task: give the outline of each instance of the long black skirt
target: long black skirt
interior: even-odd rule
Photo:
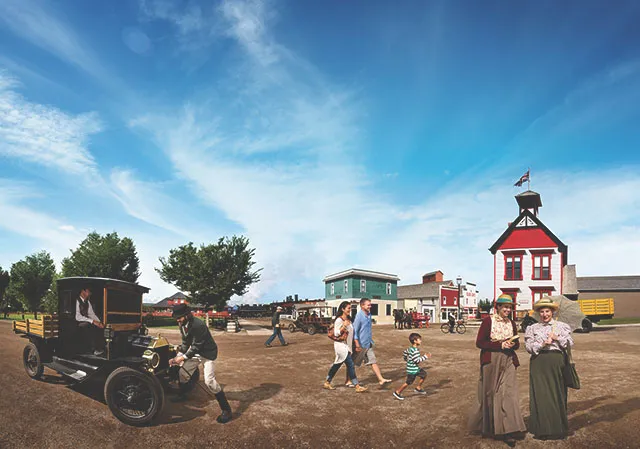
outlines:
[[[564,364],[564,355],[558,351],[547,351],[531,357],[530,366],[530,409],[529,432],[540,438],[565,438],[568,433],[567,402],[567,388],[564,383],[562,372],[562,368]]]

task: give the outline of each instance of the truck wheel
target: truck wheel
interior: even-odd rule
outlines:
[[[316,334],[317,330],[315,326],[311,325],[309,325],[307,331],[309,335],[313,335]]]
[[[35,344],[30,343],[25,346],[23,353],[23,361],[24,367],[27,373],[31,378],[36,379],[41,379],[44,369],[44,365],[42,364],[40,352]]]
[[[125,424],[136,426],[143,426],[149,424],[161,411],[164,404],[164,393],[158,380],[153,376],[129,367],[118,367],[107,378],[104,389],[105,400],[115,417]]]
[[[593,324],[588,318],[584,318],[582,322],[582,330],[587,333],[589,333],[593,328]]]
[[[296,328],[297,327],[293,324],[289,324],[288,329],[291,333],[295,332]]]

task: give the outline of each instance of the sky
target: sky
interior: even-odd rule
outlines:
[[[93,230],[133,238],[141,263],[140,283],[152,289],[144,301],[155,302],[178,291],[162,281],[154,270],[171,249],[187,243],[207,244],[235,234],[248,236],[262,278],[237,302],[272,302],[297,293],[303,299],[324,297],[323,276],[354,267],[397,274],[401,285],[420,283],[423,273],[441,269],[447,278],[477,283],[481,298],[492,295],[493,259],[488,249],[518,214],[515,181],[530,168],[532,189],[542,194],[541,220],[569,247],[569,263],[576,264],[578,275],[640,275],[640,26],[640,2],[620,0],[613,9],[607,1],[525,2],[483,1],[324,1],[320,2],[236,0],[219,1],[137,0],[110,2],[3,0],[0,4],[0,265],[4,268],[34,252],[47,249],[58,264]]]

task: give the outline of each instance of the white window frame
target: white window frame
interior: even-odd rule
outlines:
[[[330,294],[333,295],[335,294],[335,284],[332,282],[330,285]]]
[[[344,293],[347,294],[348,292],[348,288],[349,282],[350,281],[346,280],[344,282]]]
[[[392,285],[390,282],[386,284],[386,289],[387,295],[391,295],[392,289]]]
[[[360,283],[360,292],[366,292],[366,280],[361,280]]]

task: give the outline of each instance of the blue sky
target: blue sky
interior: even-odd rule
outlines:
[[[58,262],[92,230],[134,238],[142,264],[141,283],[152,288],[149,301],[175,293],[175,287],[162,283],[153,269],[171,248],[189,242],[208,243],[233,233],[249,236],[264,275],[242,300],[264,302],[297,293],[302,297],[322,297],[324,276],[353,266],[398,274],[402,284],[418,283],[423,273],[437,269],[478,284],[481,297],[492,292],[493,258],[487,250],[517,213],[514,182],[531,166],[532,188],[542,194],[541,218],[569,247],[569,262],[577,264],[578,275],[640,274],[640,132],[640,3],[634,2],[551,2],[221,1],[151,0],[108,2],[5,0],[0,3],[0,265],[6,268],[29,253],[46,248]]]

